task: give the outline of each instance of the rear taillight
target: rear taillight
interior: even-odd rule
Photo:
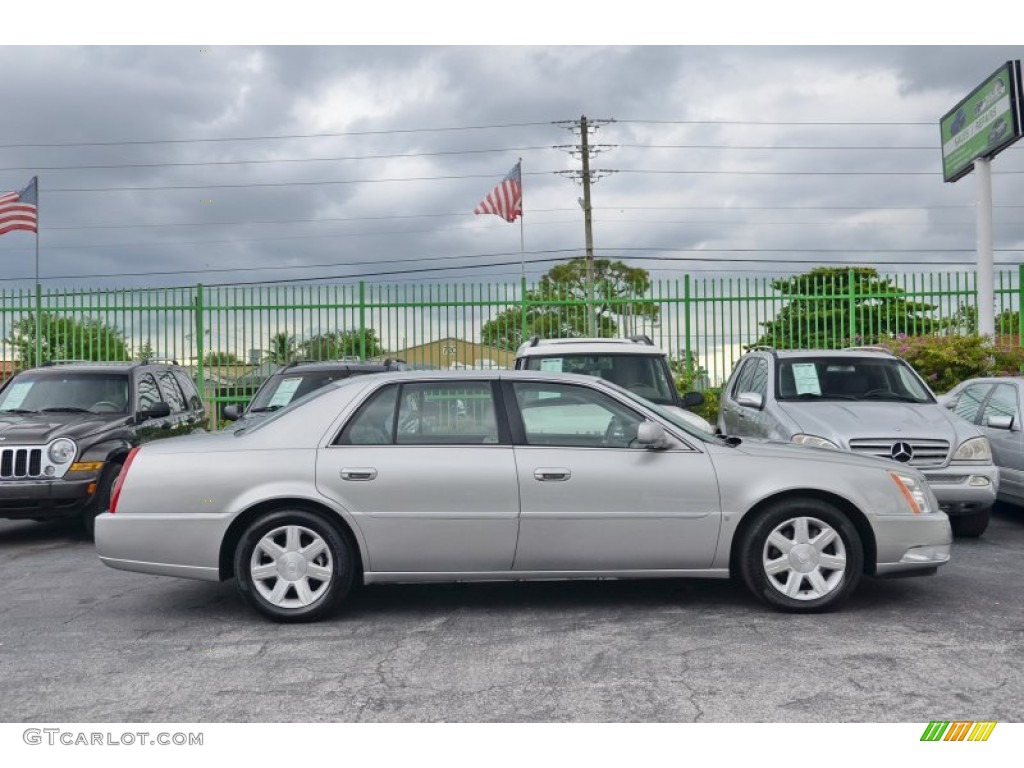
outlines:
[[[109,510],[112,515],[116,510],[121,490],[131,465],[141,446],[136,446],[130,451],[125,462],[122,467],[113,487]]]

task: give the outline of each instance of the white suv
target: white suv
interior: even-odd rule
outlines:
[[[698,415],[685,408],[703,404],[703,394],[692,391],[681,396],[675,386],[666,354],[647,336],[636,336],[628,339],[602,338],[568,338],[544,340],[536,337],[521,345],[517,351],[515,368],[520,369],[585,374],[611,381],[681,416],[695,426],[707,432],[714,432],[714,426]]]

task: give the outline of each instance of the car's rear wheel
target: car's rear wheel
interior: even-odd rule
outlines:
[[[82,512],[81,521],[82,528],[86,536],[90,540],[94,538],[96,517],[100,514],[109,510],[113,486],[122,468],[122,462],[111,462],[105,468],[97,484],[97,489],[92,500]]]
[[[338,605],[349,594],[354,576],[355,562],[351,547],[345,536],[320,515],[303,509],[270,511],[256,519],[241,536],[235,552],[234,567],[240,592],[247,601],[268,618],[283,622],[313,621],[322,617]]]
[[[988,527],[991,516],[991,507],[961,515],[950,516],[950,524],[954,535],[966,538],[976,538],[981,536]]]
[[[773,607],[790,612],[819,612],[833,609],[846,600],[856,587],[863,570],[863,546],[857,530],[847,516],[834,506],[818,499],[797,499],[781,502],[761,512],[744,535],[739,552],[740,573],[747,587],[758,597]]]

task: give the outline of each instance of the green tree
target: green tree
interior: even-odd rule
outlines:
[[[525,339],[538,334],[546,339],[590,336],[587,306],[587,279],[586,258],[575,258],[548,271],[534,288],[527,291],[524,311],[523,305],[511,306],[481,327],[481,340],[486,344],[514,351],[524,340],[523,329],[525,324]],[[660,310],[657,303],[642,299],[651,286],[647,270],[629,266],[619,261],[597,259],[593,262],[595,278],[592,311],[596,316],[596,334],[601,337],[616,336],[623,318],[631,318],[631,322],[657,319]]]
[[[23,367],[31,367],[48,360],[63,360],[127,361],[131,359],[124,335],[117,329],[96,318],[77,319],[73,317],[44,312],[38,318],[34,315],[24,317],[14,325],[12,332],[4,341],[13,347]],[[40,341],[41,359],[36,360],[36,344],[37,334]]]
[[[294,336],[284,332],[278,332],[271,337],[270,344],[270,348],[266,353],[265,358],[270,362],[282,365],[291,361],[297,357],[296,341]]]
[[[136,352],[135,359],[139,360],[139,361],[152,359],[155,355],[151,342],[148,340],[140,344]]]
[[[903,333],[928,334],[943,329],[943,323],[931,316],[937,306],[910,300],[905,291],[894,284],[891,279],[880,277],[876,269],[864,267],[819,267],[801,275],[774,280],[771,285],[788,301],[772,320],[760,323],[765,330],[754,345],[766,345],[781,349],[805,348],[820,349],[840,348],[854,344],[871,345]]]
[[[229,365],[236,365],[242,362],[234,353],[222,351],[215,351],[207,354],[204,358],[204,363],[208,365],[220,366]]]
[[[322,333],[307,340],[299,343],[297,347],[300,357],[315,360],[325,360],[338,359],[348,356],[360,356],[362,343],[361,331],[355,330]],[[366,358],[378,357],[383,354],[383,349],[377,337],[375,330],[368,327],[365,332]]]

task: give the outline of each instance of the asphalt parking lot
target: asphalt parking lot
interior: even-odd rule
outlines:
[[[391,586],[364,588],[340,614],[316,625],[282,626],[266,622],[244,604],[233,583],[213,584],[114,571],[100,564],[92,547],[67,524],[0,521],[0,722],[511,721],[831,722],[836,721],[1024,720],[1024,509],[1000,509],[981,540],[957,540],[952,561],[936,577],[890,581],[866,580],[842,612],[817,616],[783,615],[759,605],[740,585],[714,580]]]

